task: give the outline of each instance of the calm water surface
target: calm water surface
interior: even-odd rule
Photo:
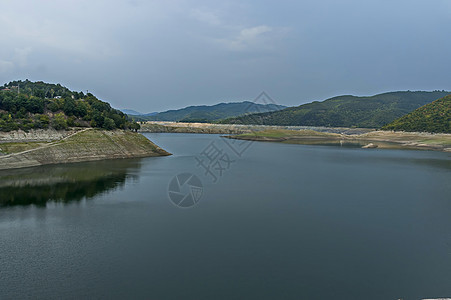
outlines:
[[[434,152],[366,149],[263,143],[252,143],[240,158],[218,135],[174,134],[146,134],[149,138],[175,155],[168,157],[109,161],[34,168],[0,173],[0,299],[128,298],[147,299],[415,299],[451,296],[451,154]],[[181,210],[168,200],[168,184],[175,175],[186,172],[196,174],[203,183],[203,196],[196,206]],[[214,147],[221,152],[223,170],[216,180],[199,165],[194,157],[203,158],[202,151]],[[214,166],[210,171],[219,172]]]

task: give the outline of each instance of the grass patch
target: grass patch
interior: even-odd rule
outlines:
[[[49,143],[41,142],[26,142],[24,143],[0,143],[0,153],[6,154],[10,154],[17,153],[38,148],[44,145],[48,144]]]
[[[105,150],[112,149],[121,149],[129,151],[156,151],[157,147],[144,136],[135,132],[118,130],[114,131],[108,131],[93,129],[76,134],[67,139],[57,142],[59,147],[63,147],[65,149],[72,149],[80,146],[84,149],[89,148],[94,153],[101,153]]]
[[[427,139],[419,141],[421,143],[431,145],[442,145],[448,147],[450,147],[451,145],[451,139],[440,138],[436,138],[434,139]]]

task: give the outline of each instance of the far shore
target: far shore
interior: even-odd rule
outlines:
[[[374,129],[364,128],[317,127],[303,126],[281,126],[247,125],[217,124],[209,123],[191,123],[160,121],[151,121],[141,124],[141,132],[184,133],[219,134],[225,134],[227,138],[256,141],[277,142],[311,145],[325,145],[348,146],[366,148],[420,150],[427,150],[451,152],[451,134],[436,134],[420,132],[405,132],[383,131]]]
[[[202,123],[172,122],[174,121],[148,121],[141,124],[140,132],[180,133],[194,133],[217,134],[239,134],[257,132],[270,129],[273,130],[312,130],[320,132],[335,133],[346,134],[350,135],[359,134],[370,132],[376,129],[362,128],[327,127],[298,126],[254,125],[228,124]]]
[[[297,131],[287,130],[265,130],[267,131],[256,132],[237,135],[227,136],[227,138],[256,141],[277,142],[311,145],[324,145],[351,146],[370,149],[378,148],[379,149],[394,149],[417,150],[429,150],[436,151],[451,152],[451,134],[437,134],[414,132],[375,131],[366,133],[353,135],[318,132],[311,130],[301,130]]]

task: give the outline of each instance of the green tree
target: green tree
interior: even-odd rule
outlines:
[[[57,103],[53,101],[51,102],[47,105],[47,108],[53,112],[55,112],[59,110],[59,107]]]
[[[52,127],[57,130],[64,130],[68,128],[68,126],[67,122],[63,113],[59,113],[55,115],[53,120],[52,123]]]
[[[142,127],[137,123],[136,122],[132,122],[130,125],[130,129],[135,131],[136,132]]]
[[[114,120],[110,118],[106,117],[105,119],[104,117],[103,127],[104,129],[111,130],[115,129],[116,127]]]
[[[63,109],[64,113],[68,116],[72,116],[77,111],[76,108],[76,103],[74,99],[66,97],[64,100],[64,104]]]

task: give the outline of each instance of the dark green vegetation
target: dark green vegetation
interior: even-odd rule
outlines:
[[[134,119],[138,121],[169,121],[192,122],[196,122],[205,123],[212,122],[227,118],[235,117],[249,113],[264,112],[270,112],[280,110],[286,108],[285,106],[270,104],[258,104],[247,101],[242,102],[228,103],[222,103],[211,106],[192,106],[181,109],[162,112],[149,116],[133,116]]]
[[[290,107],[279,111],[247,115],[235,118],[231,118],[221,121],[221,123],[230,124],[246,124],[269,125],[298,126],[352,127],[371,128],[378,128],[410,112],[437,99],[445,96],[451,93],[451,92],[441,91],[426,92],[420,91],[415,92],[409,91],[404,92],[393,92],[381,94],[369,97],[343,96],[336,97],[320,102],[317,101],[295,107]]]
[[[45,83],[40,81],[36,82],[26,81],[13,81],[0,88],[0,131],[4,131],[54,128],[58,130],[63,130],[69,127],[90,127],[101,128],[109,130],[116,129],[131,129],[138,130],[140,125],[128,119],[127,115],[118,110],[112,108],[109,104],[98,99],[90,93],[77,92],[71,91],[69,89],[58,84],[53,84]]]
[[[416,132],[448,133],[451,133],[451,95],[448,95],[429,104],[425,105],[402,117],[382,127],[383,130],[405,131]]]

